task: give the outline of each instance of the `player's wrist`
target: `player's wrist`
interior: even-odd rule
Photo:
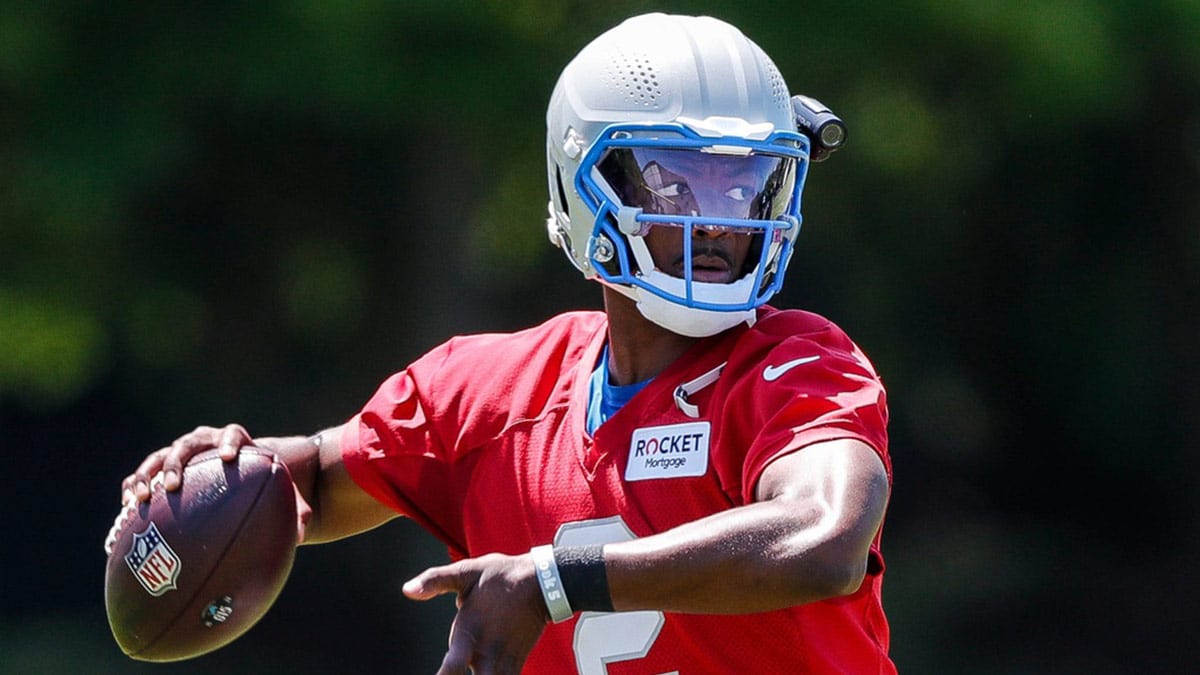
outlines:
[[[553,546],[549,545],[535,546],[529,551],[534,564],[535,573],[550,620],[554,623],[559,623],[568,619],[573,615],[573,610],[562,587],[562,581],[555,558]]]
[[[607,576],[603,545],[554,547],[555,558],[562,581],[563,589],[572,607],[577,611],[614,612]]]
[[[551,621],[558,623],[569,618],[577,611],[613,612],[613,607],[607,577],[602,545],[576,546],[546,546],[534,547],[530,552],[534,562],[536,574]]]

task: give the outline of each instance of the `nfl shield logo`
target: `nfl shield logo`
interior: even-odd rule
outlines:
[[[160,596],[177,587],[175,583],[181,567],[181,561],[169,546],[152,521],[144,532],[134,534],[130,550],[124,557],[131,571],[148,593],[154,596]]]

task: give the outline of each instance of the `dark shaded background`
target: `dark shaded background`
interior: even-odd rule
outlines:
[[[830,103],[851,126],[849,147],[810,173],[805,226],[779,306],[799,306],[831,316],[871,354],[889,386],[896,483],[884,541],[894,660],[905,673],[1170,673],[1195,669],[1195,561],[1200,547],[1198,297],[1200,289],[1200,2],[782,2],[751,1],[562,3],[551,0],[199,3],[190,7],[141,2],[0,2],[0,441],[5,479],[0,670],[7,672],[150,672],[432,673],[439,662],[454,604],[448,598],[425,606],[402,598],[399,584],[445,554],[432,539],[404,521],[349,541],[301,550],[289,585],[267,618],[241,641],[213,655],[173,666],[146,666],[123,658],[108,633],[102,599],[104,537],[118,508],[118,482],[147,453],[200,423],[242,422],[256,434],[307,433],[350,417],[384,377],[451,334],[525,327],[565,308],[598,307],[599,287],[582,281],[544,240],[543,111],[558,71],[578,48],[625,16],[655,8],[714,14],[737,24],[772,54],[792,88]]]

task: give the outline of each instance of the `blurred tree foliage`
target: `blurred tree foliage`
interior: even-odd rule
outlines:
[[[732,21],[773,55],[792,88],[831,104],[851,126],[849,147],[810,173],[805,228],[780,305],[806,307],[835,318],[873,355],[891,389],[896,488],[889,524],[889,602],[900,666],[911,672],[1098,672],[1170,672],[1191,629],[1179,621],[1197,599],[1188,571],[1200,545],[1200,406],[1197,337],[1200,333],[1200,3],[1193,0],[996,2],[563,2],[551,0],[294,1],[175,3],[0,1],[0,449],[14,457],[31,441],[67,456],[87,448],[105,463],[103,474],[80,477],[79,507],[92,509],[147,450],[198,423],[237,419],[264,433],[308,430],[346,418],[386,374],[452,333],[524,327],[564,308],[597,306],[597,289],[579,280],[545,240],[544,107],[559,69],[581,45],[625,16],[653,9],[713,14]],[[40,599],[53,610],[73,607],[69,587]],[[13,460],[49,485],[41,456]],[[31,567],[45,549],[19,553]]]

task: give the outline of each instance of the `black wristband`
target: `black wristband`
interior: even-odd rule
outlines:
[[[602,544],[588,546],[567,546],[554,548],[554,558],[561,578],[563,590],[570,605],[574,611],[587,611],[612,612],[613,608],[607,578]]]

